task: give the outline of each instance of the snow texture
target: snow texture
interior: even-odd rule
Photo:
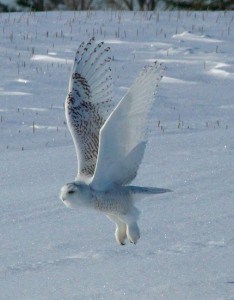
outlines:
[[[0,299],[137,299],[202,300],[234,299],[234,259],[233,217],[234,174],[233,170],[234,132],[234,41],[234,12],[139,12],[135,13],[119,12],[53,12],[49,13],[30,13],[0,14],[0,68],[1,72],[0,93],[0,213]],[[157,100],[151,111],[149,118],[150,135],[144,158],[133,185],[171,188],[174,192],[154,196],[136,204],[142,212],[139,222],[142,236],[138,244],[119,247],[113,239],[109,221],[100,214],[87,210],[70,210],[65,208],[59,197],[59,191],[64,182],[72,181],[76,175],[76,155],[72,140],[65,123],[64,106],[69,78],[76,49],[83,40],[88,41],[94,34],[98,42],[104,40],[107,46],[111,46],[114,89],[114,95],[116,103],[126,92],[140,70],[150,62],[157,60],[165,65],[166,71],[157,93]]]

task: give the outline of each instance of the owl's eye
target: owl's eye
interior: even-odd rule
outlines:
[[[68,194],[72,194],[76,192],[72,190],[70,190],[69,192],[68,190]]]

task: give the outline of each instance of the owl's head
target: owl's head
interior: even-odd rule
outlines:
[[[67,207],[71,208],[80,207],[81,204],[85,204],[87,203],[90,195],[90,190],[88,186],[82,183],[74,182],[70,183],[68,183],[64,185],[61,189],[60,194],[60,198]]]

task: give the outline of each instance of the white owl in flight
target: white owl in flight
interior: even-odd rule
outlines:
[[[165,189],[131,186],[127,185],[136,177],[139,166],[142,160],[147,141],[147,117],[154,101],[157,86],[162,77],[162,66],[157,62],[144,68],[121,101],[115,108],[112,99],[112,82],[109,52],[110,48],[105,46],[103,42],[96,44],[93,37],[87,44],[82,43],[77,51],[69,84],[69,90],[65,105],[65,113],[68,127],[70,131],[75,145],[78,164],[78,171],[75,181],[64,185],[61,190],[60,197],[65,205],[72,208],[87,207],[102,211],[110,219],[116,223],[116,230],[115,234],[116,240],[120,245],[124,245],[126,238],[135,245],[141,235],[137,223],[139,212],[134,205],[135,198],[143,198],[147,195],[170,191]]]

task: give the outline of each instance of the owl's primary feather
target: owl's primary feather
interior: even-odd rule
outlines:
[[[167,192],[167,189],[127,186],[135,177],[143,157],[147,140],[147,122],[148,114],[155,99],[156,88],[162,77],[162,66],[156,62],[144,68],[123,98],[114,109],[112,98],[112,83],[109,52],[110,48],[105,46],[103,42],[96,44],[93,37],[87,44],[82,43],[77,51],[69,84],[69,90],[65,105],[65,112],[68,126],[74,141],[78,163],[78,170],[76,180],[62,187],[60,197],[68,207],[91,207],[105,213],[110,219],[116,223],[116,239],[119,244],[124,244],[127,237],[131,243],[136,243],[140,236],[140,232],[137,223],[139,212],[134,205],[134,200],[147,195]]]
[[[142,160],[147,140],[147,118],[155,98],[155,94],[158,83],[162,77],[162,67],[157,61],[155,63],[149,66],[145,67],[138,77],[132,85],[129,90],[111,114],[101,129],[100,134],[99,150],[97,163],[92,184],[96,189],[105,188],[113,184],[125,185],[131,182],[135,177],[140,164]]]

